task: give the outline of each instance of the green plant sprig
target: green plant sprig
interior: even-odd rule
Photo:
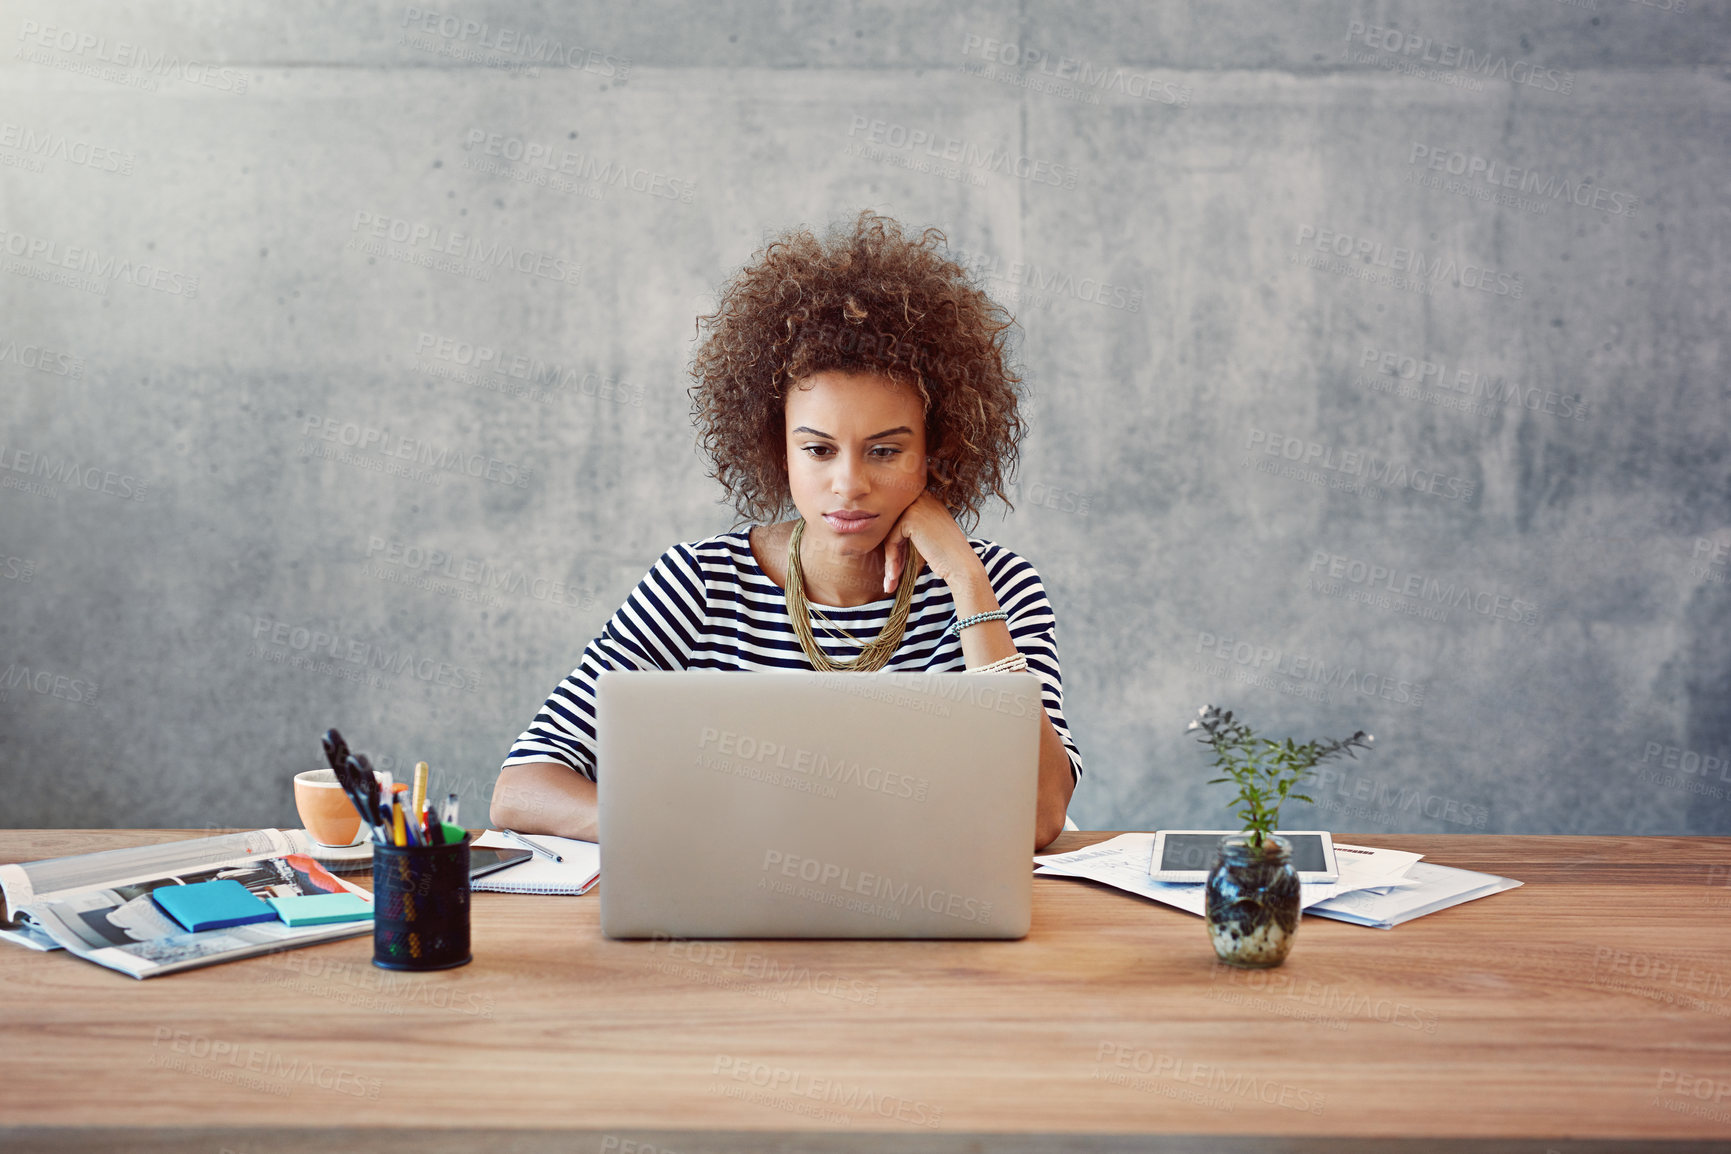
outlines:
[[[1243,822],[1242,828],[1250,833],[1249,844],[1260,853],[1266,840],[1278,827],[1280,806],[1289,798],[1313,804],[1312,797],[1292,791],[1314,773],[1319,763],[1343,753],[1356,759],[1355,748],[1371,749],[1375,738],[1361,730],[1344,740],[1318,739],[1299,745],[1290,738],[1280,741],[1256,736],[1250,727],[1231,713],[1209,704],[1200,709],[1185,731],[1201,730],[1198,740],[1210,747],[1214,757],[1213,766],[1224,775],[1210,780],[1208,784],[1235,782],[1239,791],[1229,804],[1238,805],[1235,815]]]

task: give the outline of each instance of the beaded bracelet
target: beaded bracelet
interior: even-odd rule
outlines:
[[[967,672],[976,673],[1029,672],[1025,656],[1019,652],[985,666],[967,670]]]
[[[946,632],[958,634],[965,628],[972,625],[992,620],[1003,620],[1007,622],[1008,614],[1005,610],[999,609],[992,611],[984,612],[961,618],[953,623]]]

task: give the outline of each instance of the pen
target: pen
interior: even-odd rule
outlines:
[[[441,805],[439,817],[442,823],[458,824],[458,795],[454,793],[449,793]]]
[[[388,821],[380,804],[379,773],[373,769],[369,758],[363,753],[357,753],[352,756],[360,772],[360,780],[358,784],[362,786],[365,799],[374,816],[376,841],[380,844],[387,844],[389,840]]]
[[[563,862],[563,856],[547,846],[541,844],[511,830],[502,828],[499,833],[518,842],[529,848],[533,851],[545,855],[555,862]]]
[[[378,829],[380,818],[377,806],[376,791],[371,773],[364,770],[363,755],[345,755],[337,771],[339,780],[345,780],[345,786],[375,840],[378,840]]]
[[[346,742],[336,728],[330,728],[323,734],[322,743],[326,759],[337,781],[368,828],[369,837],[378,839],[377,816],[370,806],[361,776],[357,770],[357,758],[351,754]]]
[[[365,788],[365,794],[374,822],[373,831],[375,839],[379,844],[384,844],[385,839],[382,823],[382,811],[380,807],[380,792],[377,776],[368,768],[364,774],[362,784]]]
[[[322,742],[328,763],[332,769],[340,774],[342,765],[346,760],[350,753],[345,741],[337,730],[333,728],[326,731],[323,737]]]

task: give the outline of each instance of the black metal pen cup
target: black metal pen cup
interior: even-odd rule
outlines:
[[[469,836],[459,842],[441,845],[415,846],[375,845],[373,849],[374,965],[395,970],[427,971],[453,968],[470,963],[470,867]]]

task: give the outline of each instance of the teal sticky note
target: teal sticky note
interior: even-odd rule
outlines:
[[[191,933],[275,920],[276,912],[234,879],[218,879],[186,885],[162,886],[153,891],[152,897],[160,908]]]
[[[373,906],[359,895],[344,892],[337,893],[271,898],[267,900],[279,918],[290,927],[299,927],[369,919],[373,913]]]

